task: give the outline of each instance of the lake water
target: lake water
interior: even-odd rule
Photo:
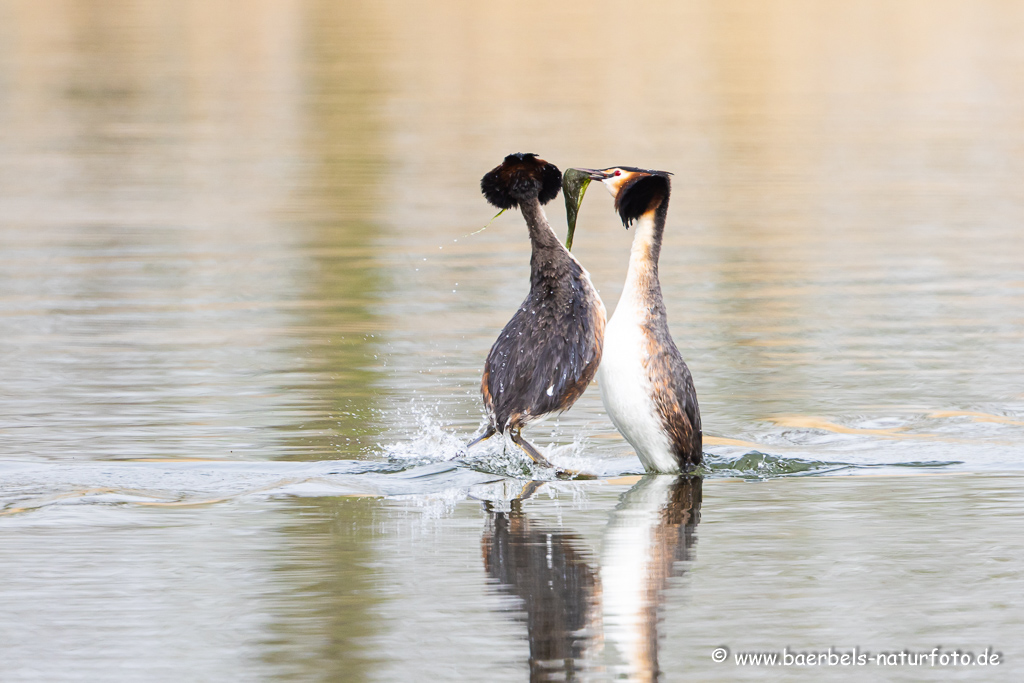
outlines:
[[[0,681],[806,680],[1022,680],[1024,661],[1024,234],[1024,5],[1002,2],[656,2],[637,4],[280,1],[180,3],[0,0]],[[527,291],[529,242],[517,212],[496,218],[479,193],[479,177],[512,151],[534,151],[561,167],[636,165],[675,173],[661,275],[672,332],[696,379],[708,462],[701,479],[649,476],[607,418],[593,386],[570,411],[527,430],[554,462],[594,477],[561,482],[493,442],[459,455],[483,419],[478,380],[488,348]],[[573,247],[612,311],[622,286],[631,238],[597,187],[585,199]],[[859,652],[875,658],[865,665],[740,666],[737,654]],[[1000,652],[997,666],[878,665],[878,653],[929,652]],[[565,213],[557,199],[547,213],[561,232]]]

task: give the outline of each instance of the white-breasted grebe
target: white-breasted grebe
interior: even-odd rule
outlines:
[[[521,434],[521,430],[530,422],[550,413],[565,411],[583,394],[596,372],[601,359],[606,317],[605,308],[590,280],[589,274],[561,243],[547,221],[542,206],[557,196],[561,188],[561,173],[557,167],[529,153],[510,154],[481,180],[481,191],[491,204],[502,209],[519,208],[526,222],[532,246],[530,288],[529,294],[495,341],[486,360],[482,382],[482,394],[488,414],[488,424],[484,433],[469,446],[498,433],[506,433],[537,463],[547,467],[551,465]]]
[[[702,437],[700,413],[691,373],[673,341],[668,327],[658,272],[658,265],[670,196],[670,173],[620,166],[602,170],[580,169],[605,185],[615,199],[614,206],[626,228],[636,225],[625,286],[607,329],[602,362],[597,377],[604,406],[616,427],[633,446],[647,471],[672,473],[691,469],[702,463]]]

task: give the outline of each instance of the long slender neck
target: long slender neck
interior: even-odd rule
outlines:
[[[520,208],[528,227],[534,255],[540,250],[554,249],[558,250],[561,245],[545,215],[538,199],[536,197],[520,202]]]
[[[623,294],[623,299],[628,295],[643,301],[652,303],[661,301],[661,291],[658,273],[658,264],[667,213],[668,203],[667,197],[659,206],[643,214],[635,223],[635,233],[631,249],[629,267]]]

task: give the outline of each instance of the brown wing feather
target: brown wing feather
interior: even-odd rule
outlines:
[[[481,383],[481,390],[486,408],[489,414],[494,412],[493,397],[489,387],[490,380],[490,372],[489,363],[486,363]]]
[[[647,368],[654,390],[654,401],[681,467],[685,470],[700,464],[702,460],[702,435],[699,408],[695,389],[690,371],[667,331],[667,326],[656,325],[654,329],[647,329],[649,358]]]

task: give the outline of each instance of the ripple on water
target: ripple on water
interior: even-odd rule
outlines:
[[[382,445],[366,459],[299,462],[176,461],[44,463],[10,462],[0,463],[5,485],[0,501],[4,515],[61,505],[101,505],[124,504],[174,507],[219,503],[246,497],[289,496],[383,496],[434,495],[448,491],[466,492],[485,483],[504,482],[518,491],[529,481],[553,481],[566,473],[589,479],[607,479],[644,473],[639,460],[631,453],[612,455],[591,449],[583,436],[568,444],[537,446],[557,468],[539,467],[505,437],[497,436],[467,449],[466,436],[457,433],[436,418],[423,413],[417,417],[417,431],[409,438]],[[900,470],[937,471],[963,464],[956,460],[852,461],[777,454],[749,448],[719,447],[705,454],[705,462],[697,473],[708,478],[736,478],[749,480],[842,474],[891,473]]]

